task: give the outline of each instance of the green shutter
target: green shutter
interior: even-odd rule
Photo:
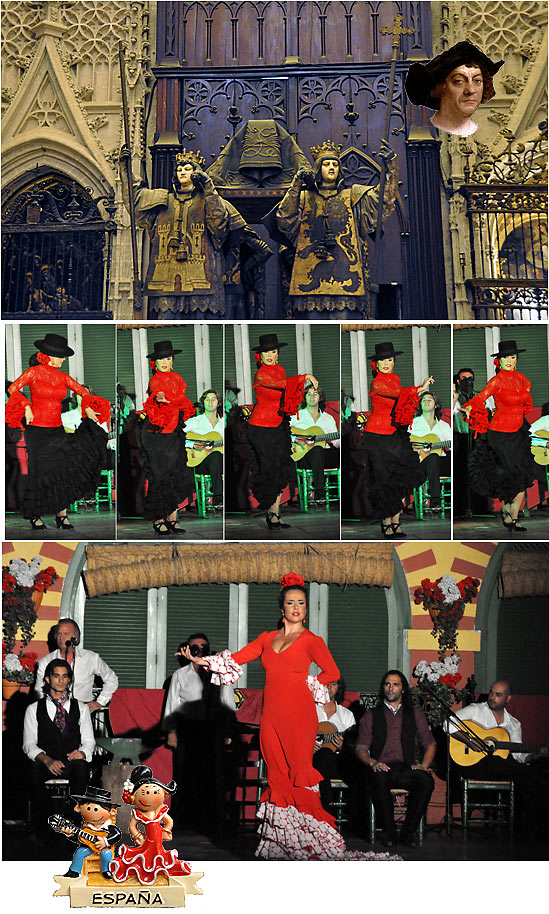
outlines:
[[[358,392],[353,390],[352,364],[351,355],[351,332],[343,332],[341,335],[341,398],[344,395],[349,395],[356,398]]]
[[[115,330],[114,325],[101,325],[84,323],[82,329],[84,368],[84,384],[91,392],[107,399],[113,404],[115,397]]]
[[[225,328],[225,370],[224,374],[225,380],[225,389],[231,388],[236,391],[237,385],[235,352],[234,343],[234,328],[232,324],[228,324]]]
[[[524,695],[549,695],[547,675],[547,645],[549,641],[549,616],[546,596],[533,597],[505,599],[500,601],[498,619],[497,648],[497,661],[496,668],[499,676],[510,682],[513,693]]]
[[[530,381],[532,385],[532,396],[534,407],[540,407],[549,400],[549,375],[547,329],[547,325],[535,326],[523,326],[515,325],[508,327],[503,324],[500,330],[500,340],[512,339],[516,340],[518,349],[528,350],[518,356],[517,370],[525,375]]]
[[[429,325],[426,329],[428,348],[428,373],[435,378],[435,383],[430,389],[439,399],[443,408],[452,408],[451,389],[450,328],[446,326],[438,327]]]
[[[469,328],[462,330],[455,330],[453,337],[453,376],[462,368],[468,368],[472,370],[475,376],[475,388],[477,392],[483,389],[487,382],[485,333],[483,328]]]
[[[400,379],[403,387],[414,386],[413,354],[412,343],[412,327],[392,328],[377,330],[366,330],[365,334],[366,344],[366,351],[368,367],[367,375],[370,382],[372,376],[369,356],[375,352],[375,345],[387,341],[392,341],[395,351],[402,351],[402,355],[397,356],[395,360],[394,372]]]
[[[146,688],[147,618],[148,591],[144,590],[135,591],[87,599],[85,606],[83,647],[98,652],[103,659],[118,675],[120,687],[129,688]]]
[[[117,330],[117,354],[116,358],[117,372],[117,383],[121,385],[132,399],[135,403],[135,384],[132,337],[132,330]]]
[[[262,632],[275,630],[281,615],[278,604],[278,599],[280,592],[279,584],[250,584],[248,590],[248,642],[254,641]],[[264,688],[265,678],[263,667],[260,659],[247,663],[247,682],[249,688]]]
[[[167,613],[166,673],[167,677],[180,666],[173,655],[180,643],[186,641],[189,636],[196,632],[203,632],[208,638],[212,652],[219,652],[228,648],[229,628],[229,585],[212,585],[206,588],[201,585],[168,586]]]
[[[328,646],[345,681],[347,690],[354,691],[377,691],[381,678],[387,670],[388,644],[388,616],[385,588],[353,585],[345,588],[338,585],[330,585],[329,596]]]
[[[339,326],[329,323],[310,324],[312,357],[313,361],[311,369],[313,374],[319,382],[320,387],[325,391],[327,401],[339,401],[340,395],[340,333]]]
[[[223,347],[224,329],[223,325],[209,323],[209,348],[210,358],[211,384],[218,392],[223,403],[223,382],[224,378],[223,363]],[[199,397],[204,391],[199,391]]]

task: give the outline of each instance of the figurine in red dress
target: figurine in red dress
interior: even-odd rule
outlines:
[[[132,804],[132,817],[130,821],[129,830],[136,846],[132,848],[121,844],[118,858],[111,863],[110,870],[113,880],[117,883],[123,882],[131,875],[135,876],[141,884],[149,885],[154,883],[159,873],[168,876],[187,876],[191,871],[190,864],[179,860],[176,850],[164,850],[162,843],[163,839],[171,842],[173,822],[165,802],[166,796],[175,794],[176,786],[174,780],[166,785],[154,777],[152,770],[147,766],[138,766],[132,770],[129,781],[125,782],[124,801]]]

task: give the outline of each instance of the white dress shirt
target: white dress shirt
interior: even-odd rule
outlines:
[[[298,410],[298,418],[292,417],[290,421],[291,428],[298,428],[307,429],[315,426],[321,428],[324,433],[328,434],[338,432],[337,426],[333,416],[326,412],[320,412],[318,419],[313,418],[307,408]],[[336,447],[340,446],[340,439],[335,439],[329,443]]]
[[[330,717],[328,717],[323,705],[316,705],[318,721],[323,722],[327,721],[333,725],[340,734],[356,724],[354,714],[347,708],[336,703],[336,712]]]
[[[409,433],[421,437],[430,434],[434,434],[441,441],[446,441],[451,442],[452,438],[452,430],[449,424],[442,420],[437,420],[432,428],[423,415],[415,417],[412,423],[409,427]]]
[[[547,415],[541,417],[530,425],[529,432],[531,436],[535,436],[535,433],[539,431],[549,433],[549,416]]]
[[[184,430],[186,434],[194,432],[195,434],[206,435],[214,432],[219,433],[223,442],[224,428],[224,424],[223,417],[219,417],[215,426],[212,426],[205,413],[190,418],[185,424]],[[193,445],[193,441],[186,441],[186,447],[192,449]]]
[[[201,701],[203,692],[203,682],[191,663],[175,671],[172,675],[163,718],[163,728],[168,730],[175,729],[178,716],[185,717],[185,705]],[[216,688],[220,688],[220,702],[232,711],[236,711],[236,705],[232,686],[224,685]],[[189,716],[195,716],[192,712]]]
[[[483,728],[491,729],[497,727],[503,727],[509,734],[511,742],[522,742],[522,727],[520,721],[511,715],[509,713],[505,707],[504,712],[503,724],[498,724],[494,715],[489,707],[487,702],[480,702],[469,705],[457,711],[456,714],[461,720],[470,720],[480,724]],[[527,753],[511,753],[513,758],[519,762],[524,762],[527,757]],[[458,730],[458,726],[450,720],[448,724],[449,733],[452,733]]]
[[[93,701],[93,694],[94,676],[98,675],[103,681],[103,687],[96,700],[101,706],[106,706],[118,687],[118,678],[114,671],[103,661],[99,654],[76,646],[73,667],[72,695],[80,701],[88,702]],[[37,698],[43,698],[42,689],[45,669],[50,661],[64,658],[62,653],[59,649],[42,657],[38,664],[35,691]]]
[[[23,737],[23,750],[30,760],[34,761],[39,753],[46,751],[37,744],[38,727],[37,718],[38,701],[28,707],[25,713]],[[79,700],[80,719],[79,723],[81,744],[78,750],[84,754],[86,761],[91,762],[95,744],[90,712],[87,705]],[[56,706],[48,695],[46,699],[46,709],[51,721],[55,718]],[[67,713],[70,709],[70,697],[63,706]]]

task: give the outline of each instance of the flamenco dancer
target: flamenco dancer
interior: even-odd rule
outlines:
[[[373,376],[370,392],[371,412],[364,429],[363,444],[366,456],[366,477],[369,497],[373,508],[380,519],[381,532],[384,538],[405,537],[400,525],[400,516],[405,498],[426,479],[426,472],[410,442],[406,428],[412,421],[418,405],[419,397],[434,381],[433,377],[426,378],[420,387],[403,388],[399,377],[394,373],[395,357],[403,351],[395,351],[392,342],[384,342],[375,344],[375,355],[369,355]]]
[[[136,846],[132,848],[124,844],[120,846],[118,857],[110,864],[110,873],[115,883],[122,883],[131,875],[135,876],[140,883],[147,885],[153,884],[160,873],[169,876],[185,876],[191,872],[191,865],[178,859],[177,850],[164,850],[162,840],[172,841],[173,820],[169,814],[165,799],[176,792],[176,785],[173,780],[166,785],[154,777],[152,770],[147,766],[137,766],[131,773],[129,779],[124,786],[123,801],[132,805],[129,832]],[[139,826],[144,826],[145,835]]]
[[[318,382],[311,373],[288,378],[283,367],[278,364],[279,352],[287,343],[279,341],[275,333],[260,335],[258,346],[252,347],[258,366],[254,379],[256,401],[248,422],[248,441],[250,450],[251,490],[261,509],[266,510],[266,522],[269,530],[286,529],[291,526],[280,520],[280,499],[285,486],[294,478],[295,468],[291,458],[291,442],[289,416],[296,413],[302,401],[306,382],[314,388],[318,388]]]
[[[107,448],[108,434],[98,423],[108,421],[110,416],[110,403],[102,397],[90,395],[89,390],[60,369],[65,359],[75,353],[64,336],[48,332],[43,339],[33,342],[38,352],[31,357],[29,368],[9,386],[5,412],[6,423],[12,428],[17,428],[25,418],[24,438],[28,456],[28,475],[22,503],[22,516],[30,521],[32,529],[41,531],[47,529],[41,515],[54,513],[57,529],[72,531],[73,527],[67,516],[67,506],[76,501],[93,495],[100,481],[101,469],[108,464]],[[65,432],[61,419],[61,404],[69,389],[82,398],[81,405],[83,420],[74,433]],[[20,392],[26,387],[30,390],[30,400]]]
[[[498,352],[492,354],[496,373],[479,393],[461,407],[467,421],[473,430],[483,436],[472,451],[469,460],[469,473],[470,485],[476,492],[502,501],[501,520],[508,533],[526,532],[527,528],[518,522],[519,511],[526,491],[535,479],[536,465],[532,455],[528,423],[525,417],[533,408],[530,381],[517,370],[518,354],[527,351],[518,348],[515,340],[499,341]],[[492,395],[496,407],[490,421],[484,403]]]
[[[264,633],[233,655],[227,649],[220,654],[200,658],[191,656],[188,646],[184,651],[189,659],[212,670],[212,683],[217,685],[234,683],[242,673],[241,664],[261,657],[266,676],[260,727],[261,752],[267,767],[267,787],[262,796],[258,816],[263,821],[259,828],[260,840],[255,856],[270,859],[375,860],[399,859],[386,854],[347,852],[343,839],[334,826],[335,820],[321,805],[318,784],[323,779],[312,763],[318,723],[315,702],[323,703],[329,699],[327,684],[339,679],[340,673],[323,639],[305,628],[308,594],[303,578],[291,572],[282,578],[279,605],[282,614],[278,630]],[[317,663],[322,671],[317,677],[307,677],[311,662]]]
[[[153,372],[148,389],[149,395],[142,408],[144,421],[141,432],[140,449],[143,467],[148,483],[144,507],[144,518],[152,521],[155,535],[167,536],[186,532],[177,523],[177,508],[194,489],[192,473],[188,467],[183,426],[186,420],[196,413],[195,407],[186,395],[187,385],[183,378],[173,370],[174,356],[183,351],[173,348],[171,341],[156,341],[152,352],[147,355]]]

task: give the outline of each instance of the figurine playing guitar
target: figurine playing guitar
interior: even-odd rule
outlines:
[[[121,805],[112,802],[110,792],[100,788],[88,786],[84,795],[73,796],[72,799],[76,802],[75,811],[81,815],[84,827],[79,828],[69,821],[59,816],[51,816],[47,821],[53,829],[62,833],[79,844],[65,877],[76,878],[81,875],[84,861],[91,853],[99,854],[101,871],[105,879],[112,879],[109,868],[114,856],[115,847],[121,839],[121,831],[115,824],[117,808]]]

